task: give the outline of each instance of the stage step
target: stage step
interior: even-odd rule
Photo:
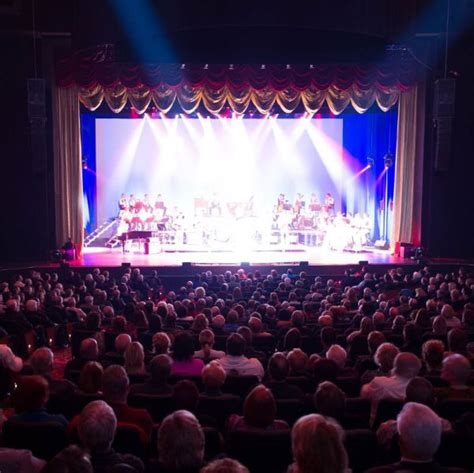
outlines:
[[[109,219],[104,222],[99,226],[91,233],[85,237],[84,242],[84,247],[88,247],[105,233],[118,223],[118,218],[112,218],[114,219]],[[114,234],[115,236],[115,231]]]

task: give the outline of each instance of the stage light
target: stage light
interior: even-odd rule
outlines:
[[[384,164],[387,169],[391,167],[392,167],[393,163],[393,158],[391,154],[389,153],[387,153],[384,157]]]
[[[373,157],[369,156],[367,158],[367,166],[370,168],[375,166],[375,159]]]

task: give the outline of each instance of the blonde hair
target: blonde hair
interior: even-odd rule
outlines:
[[[144,351],[143,347],[141,343],[136,341],[129,344],[125,352],[124,359],[124,366],[127,374],[140,374],[145,371],[144,358]]]
[[[335,421],[327,419],[320,415],[316,414],[311,414],[302,417],[296,422],[292,430],[292,447],[295,463],[293,473],[342,473],[346,470],[348,463],[348,457],[343,442],[343,430]]]

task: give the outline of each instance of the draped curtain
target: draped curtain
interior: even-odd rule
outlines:
[[[398,109],[397,144],[396,152],[394,202],[391,241],[392,251],[397,243],[410,243],[420,245],[421,235],[422,178],[422,169],[424,145],[425,111],[425,88],[423,84],[419,84],[400,96]]]
[[[82,248],[83,238],[82,166],[81,155],[80,124],[80,105],[78,97],[78,91],[76,87],[65,88],[53,87],[53,127],[54,149],[54,172],[56,223],[56,245],[62,245],[68,237],[72,238],[80,252]]]
[[[209,113],[219,114],[225,106],[229,106],[236,113],[245,113],[251,104],[261,114],[269,114],[275,105],[285,113],[293,113],[302,102],[307,113],[317,113],[325,103],[333,114],[337,115],[343,112],[348,105],[352,105],[357,112],[364,113],[376,102],[382,111],[387,111],[397,102],[400,92],[396,86],[388,87],[383,90],[375,88],[365,91],[354,84],[344,91],[336,85],[332,85],[322,91],[314,86],[301,90],[291,87],[281,90],[277,90],[271,87],[256,89],[249,86],[242,89],[233,88],[227,85],[211,89],[208,85],[192,86],[185,84],[179,89],[174,89],[167,85],[161,85],[155,89],[144,85],[133,88],[129,88],[121,84],[108,88],[98,84],[88,88],[84,87],[79,89],[79,97],[82,104],[91,111],[95,110],[105,101],[110,109],[116,113],[120,113],[129,102],[137,112],[142,115],[152,104],[159,112],[168,113],[177,100],[182,111],[189,114],[195,112],[200,106],[204,106]]]

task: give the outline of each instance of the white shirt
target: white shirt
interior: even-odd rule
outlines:
[[[264,374],[264,369],[262,365],[258,359],[254,358],[248,358],[244,356],[234,356],[226,355],[218,361],[227,373],[227,374],[232,371],[236,371],[239,375],[250,376],[257,376],[259,383],[262,379]]]

